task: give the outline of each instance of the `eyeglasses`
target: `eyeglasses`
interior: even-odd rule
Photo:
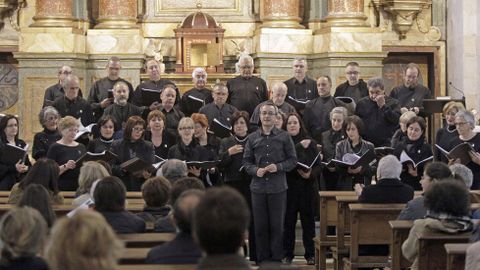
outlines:
[[[46,120],[47,122],[54,121],[58,119],[58,117],[54,116],[50,116],[52,117],[47,117]]]
[[[346,72],[347,75],[357,75],[360,73],[356,71],[349,71],[351,72]]]
[[[59,73],[62,74],[68,75],[73,73],[71,72],[73,71],[63,71]]]
[[[16,124],[11,124],[6,126],[8,128],[18,127],[18,125]]]
[[[146,129],[143,128],[135,127],[134,126],[133,131],[138,132],[142,132]]]
[[[188,127],[180,127],[179,130],[192,130],[195,128],[190,126]]]
[[[457,122],[456,121],[455,126],[462,126],[468,123],[466,122]]]
[[[266,115],[271,116],[277,115],[276,114],[276,113],[272,111],[263,111],[262,110],[261,115],[266,116]]]

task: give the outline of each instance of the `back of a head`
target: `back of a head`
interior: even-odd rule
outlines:
[[[160,176],[156,176],[145,181],[141,186],[142,196],[145,201],[146,205],[150,207],[162,207],[168,202],[171,185],[169,181],[164,177]]]
[[[90,189],[93,182],[98,179],[101,179],[110,175],[105,167],[101,164],[95,161],[89,161],[84,163],[80,169],[80,172],[78,180],[79,184],[78,192],[81,194],[88,193]]]
[[[425,193],[424,205],[427,210],[434,213],[445,213],[454,216],[468,216],[470,211],[470,199],[469,192],[466,187],[462,182],[451,178],[433,183]]]
[[[432,162],[428,164],[427,164],[425,168],[424,173],[425,174],[433,180],[441,181],[447,178],[451,177],[451,172],[449,168],[445,163],[441,162]]]
[[[184,191],[192,189],[201,190],[205,190],[205,186],[201,180],[195,177],[183,177],[185,178],[181,178],[174,182],[170,191],[170,205],[174,205],[177,199]]]
[[[30,184],[39,184],[56,194],[59,192],[58,185],[59,169],[58,164],[54,161],[50,159],[39,159],[30,169],[26,176],[22,180],[19,185],[22,189],[26,189]]]
[[[204,197],[199,204],[194,214],[194,232],[200,246],[208,255],[219,254],[233,254],[237,252],[244,242],[244,236],[248,228],[249,224],[250,215],[246,201],[240,193],[232,188],[226,187],[217,188],[215,187],[207,190]]]
[[[116,262],[120,255],[123,245],[109,225],[102,216],[94,211],[84,210],[70,218],[65,217],[59,220],[52,229],[51,237],[55,241],[51,241],[47,247],[46,254],[46,258],[49,264],[51,270],[86,270],[84,269],[107,270],[116,269]]]
[[[169,159],[162,165],[160,170],[157,171],[160,172],[156,174],[159,176],[163,176],[173,183],[174,182],[178,179],[184,177],[188,176],[188,169],[186,163],[178,159]]]
[[[377,170],[377,175],[379,179],[385,178],[394,179],[400,179],[400,175],[402,171],[402,165],[395,155],[388,155],[380,159]]]
[[[463,181],[468,189],[470,189],[472,185],[473,181],[473,174],[471,170],[469,168],[462,164],[454,164],[449,167],[452,173],[452,176],[456,179]]]
[[[119,212],[125,210],[126,190],[124,185],[121,180],[117,177],[113,176],[109,176],[100,180],[96,186],[94,192],[93,197],[95,204],[95,210],[102,212]]]
[[[176,227],[182,232],[190,234],[191,232],[191,228],[193,213],[201,199],[202,199],[204,195],[204,191],[192,189],[191,190],[187,190],[180,195],[176,201],[173,207],[173,216],[175,220]]]
[[[52,226],[56,218],[55,212],[53,210],[51,202],[51,198],[48,192],[42,185],[36,184],[30,184],[23,192],[22,196],[16,205],[20,206],[28,206],[36,209],[43,217],[49,228]]]
[[[44,244],[48,231],[46,222],[37,210],[29,207],[17,207],[13,208],[3,215],[0,221],[0,242],[2,242],[0,256],[0,266],[6,266],[13,260],[20,258],[30,258],[36,256],[41,250]]]

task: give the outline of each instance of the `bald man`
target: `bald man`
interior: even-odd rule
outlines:
[[[72,74],[72,70],[70,66],[62,66],[58,71],[58,83],[49,87],[45,90],[43,107],[50,106],[52,106],[54,101],[58,98],[64,96],[65,92],[63,88],[63,84],[65,79],[68,75]],[[81,89],[79,89],[78,96],[82,97],[82,94]]]

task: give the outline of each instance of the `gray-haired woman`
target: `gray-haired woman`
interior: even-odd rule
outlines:
[[[44,129],[42,131],[35,134],[34,139],[32,151],[32,155],[35,160],[45,157],[51,144],[59,140],[62,137],[57,128],[58,120],[60,116],[58,112],[55,108],[51,106],[47,106],[42,109],[39,114],[39,121]]]

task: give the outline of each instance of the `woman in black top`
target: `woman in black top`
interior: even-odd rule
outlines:
[[[16,182],[18,182],[25,174],[31,164],[27,154],[23,160],[11,161],[7,160],[8,155],[7,144],[13,145],[21,148],[25,148],[26,144],[24,141],[18,138],[19,126],[18,118],[12,115],[6,115],[0,119],[0,190],[10,190]]]
[[[459,134],[455,125],[455,117],[456,113],[460,111],[465,110],[465,108],[462,103],[452,101],[445,104],[443,108],[443,115],[445,118],[444,127],[437,130],[435,138],[435,144],[436,144],[445,149],[449,147],[449,143],[455,138],[457,138]],[[448,162],[448,160],[435,146],[435,160],[437,161]]]
[[[401,156],[403,151],[416,163],[432,156],[433,154],[430,145],[425,140],[425,135],[426,125],[425,121],[422,117],[416,116],[408,121],[406,125],[407,131],[407,137],[405,142],[398,144],[393,153],[402,161]],[[400,177],[403,182],[409,185],[416,190],[421,190],[422,188],[420,183],[421,177],[423,174],[425,163],[421,164],[415,168],[411,163],[404,163],[403,167],[404,167],[403,171]]]
[[[111,146],[114,140],[113,136],[115,129],[115,123],[113,117],[110,115],[103,115],[99,120],[96,127],[99,127],[100,136],[88,142],[87,151],[93,153],[101,153],[104,151],[110,150]]]
[[[62,138],[50,146],[46,157],[55,161],[59,165],[60,171],[60,175],[58,181],[58,186],[60,191],[75,191],[78,187],[78,179],[80,168],[76,164],[76,160],[77,160],[86,153],[86,149],[84,145],[75,141],[75,137],[78,132],[79,125],[79,121],[73,117],[67,116],[59,120],[58,129],[62,136]]]
[[[335,148],[337,143],[342,140],[346,138],[344,127],[345,120],[348,115],[347,109],[344,107],[335,107],[330,113],[331,128],[328,130],[322,133],[322,145],[323,161],[326,163],[330,162],[331,159],[335,157]],[[339,176],[334,165],[330,165],[328,166],[324,166],[321,177],[320,182],[320,190],[335,190],[337,186],[337,180]]]
[[[320,162],[321,158],[315,159],[319,153],[317,146],[317,142],[306,135],[303,124],[300,117],[297,113],[291,113],[287,115],[284,127],[291,137],[295,145],[296,153],[298,161],[309,166],[313,163],[313,167],[305,168],[299,166],[295,169],[287,173],[287,182],[288,186],[287,195],[287,203],[285,219],[284,242],[284,247],[285,261],[290,262],[293,260],[295,243],[295,231],[298,213],[300,217],[302,227],[303,243],[305,250],[304,256],[308,265],[315,265],[314,255],[315,257],[313,239],[315,236],[315,208],[317,204],[318,190],[318,186],[317,177],[321,170]]]
[[[147,170],[144,170],[138,173],[138,175],[134,175],[122,169],[120,165],[124,162],[137,157],[149,164],[153,164],[155,160],[154,149],[152,143],[144,140],[143,135],[146,125],[145,121],[140,116],[132,116],[127,119],[124,131],[124,138],[120,140],[115,140],[112,144],[111,151],[118,156],[118,157],[112,167],[113,174],[121,178],[127,188],[128,191],[140,191],[141,186],[145,180],[151,177],[151,171]]]
[[[191,117],[194,122],[194,138],[198,141],[199,145],[203,147],[210,152],[209,155],[211,159],[219,160],[218,153],[221,141],[218,137],[216,137],[213,133],[207,132],[208,126],[209,128],[208,121],[206,115],[198,113],[194,113]],[[212,185],[220,185],[222,180],[218,168],[213,168],[208,171],[208,175],[209,181],[206,182],[212,182]],[[206,175],[202,175],[202,177],[206,177]]]
[[[39,114],[39,120],[44,130],[35,134],[33,143],[32,154],[33,158],[36,160],[46,156],[49,147],[61,138],[61,134],[58,132],[57,126],[58,120],[60,116],[58,112],[53,106],[48,106],[43,108]]]
[[[454,162],[459,162],[465,165],[472,171],[473,175],[473,182],[471,188],[473,190],[480,189],[480,134],[474,132],[473,130],[475,126],[475,119],[472,113],[465,111],[459,111],[455,116],[455,124],[458,131],[459,136],[451,140],[446,150],[450,151],[452,149],[456,146],[462,143],[466,142],[470,144],[475,151],[470,151],[469,154],[472,160],[467,163],[467,162],[459,160],[455,160]]]
[[[169,148],[176,143],[175,137],[170,133],[165,130],[165,126],[166,120],[165,115],[161,111],[157,110],[153,110],[148,114],[147,121],[148,126],[150,130],[145,132],[145,140],[152,142],[155,149],[155,155],[163,159],[167,159]]]

